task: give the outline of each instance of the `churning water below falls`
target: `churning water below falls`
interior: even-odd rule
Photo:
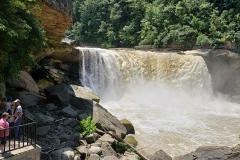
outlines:
[[[81,76],[81,82],[87,87],[91,89],[101,97],[101,104],[111,113],[119,119],[125,118],[132,122],[135,128],[136,133],[135,137],[139,143],[138,148],[150,147],[156,150],[161,149],[172,157],[188,153],[200,146],[233,146],[239,143],[240,125],[240,105],[224,101],[219,98],[213,97],[212,92],[211,79],[206,65],[202,57],[189,55],[179,55],[175,53],[162,53],[120,49],[114,50],[108,50],[92,48],[79,48]]]

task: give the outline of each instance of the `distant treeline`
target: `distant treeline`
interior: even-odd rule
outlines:
[[[238,50],[240,47],[240,0],[74,0],[74,16],[73,20],[74,24],[70,30],[66,31],[66,35],[81,42],[92,44],[100,45],[103,47],[125,47],[139,45],[153,45],[156,47],[163,47],[173,43],[187,48],[193,45],[204,45],[216,48],[228,42],[235,43]]]

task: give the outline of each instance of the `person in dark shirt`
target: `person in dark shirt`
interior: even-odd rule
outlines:
[[[9,108],[7,112],[9,115],[7,120],[9,124],[9,127],[14,127],[14,123],[15,117],[14,112],[15,108],[15,104],[13,101],[10,106],[10,110]],[[10,135],[9,133],[10,138],[13,138],[14,136],[14,128],[11,128],[10,131]]]

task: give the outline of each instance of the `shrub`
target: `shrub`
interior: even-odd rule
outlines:
[[[127,144],[124,142],[117,142],[116,147],[118,152],[120,153],[124,153],[125,151],[132,152],[135,150],[132,148],[128,148]]]
[[[79,126],[78,125],[77,130],[81,132],[83,135],[84,136],[86,136],[96,131],[96,128],[95,123],[91,118],[89,115],[88,117],[80,121]]]

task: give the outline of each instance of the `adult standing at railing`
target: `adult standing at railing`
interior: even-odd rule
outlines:
[[[13,101],[10,105],[10,110],[9,108],[7,112],[9,115],[7,120],[9,124],[9,127],[14,127],[15,115],[14,114],[15,108],[15,104]],[[14,128],[11,128],[10,131],[10,139],[14,137],[15,136],[14,133]]]
[[[0,131],[1,144],[0,145],[0,153],[3,153],[4,151],[3,147],[6,143],[6,137],[9,136],[9,129],[6,128],[9,128],[9,123],[5,120],[8,118],[8,114],[9,113],[5,112],[2,114],[2,118],[0,120],[0,130],[3,129],[7,129],[5,130]]]
[[[20,101],[21,100],[17,99],[14,101],[16,109],[15,110],[15,115],[14,126],[16,126],[15,129],[15,138],[18,139],[20,138],[20,134],[19,125],[21,124],[22,118],[22,113],[23,115],[21,104],[20,106]]]

